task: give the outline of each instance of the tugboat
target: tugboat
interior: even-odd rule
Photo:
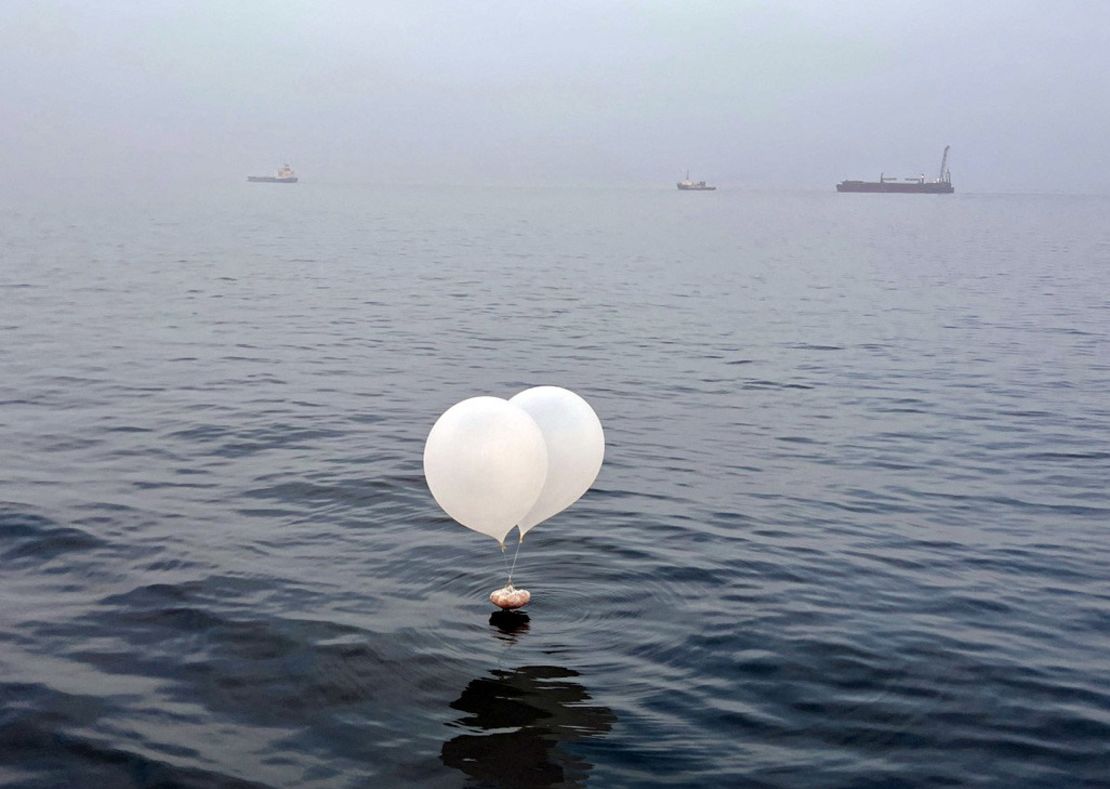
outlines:
[[[284,164],[277,172],[276,176],[248,176],[247,180],[250,182],[276,183],[297,183],[298,179],[293,170],[288,164]]]
[[[690,179],[689,170],[687,170],[685,179],[677,183],[677,189],[685,191],[715,191],[717,187],[708,185],[704,180],[695,182]]]

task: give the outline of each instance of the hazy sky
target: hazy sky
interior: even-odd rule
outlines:
[[[289,160],[306,180],[349,181],[670,184],[685,172],[729,186],[827,188],[843,177],[934,174],[944,144],[952,144],[951,168],[958,190],[1110,192],[1110,0],[971,2],[780,2],[640,2],[481,2],[229,0],[210,2],[0,0],[0,159],[6,180],[53,180],[74,177],[239,179]]]

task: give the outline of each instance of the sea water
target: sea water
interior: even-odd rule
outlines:
[[[358,186],[303,184],[69,190],[3,198],[0,219],[0,780],[18,786],[743,786],[1095,786],[1110,774],[1110,224],[1107,198],[1019,195],[890,196],[654,188],[600,189]],[[534,594],[525,616],[495,616],[486,596],[506,580],[498,544],[450,522],[427,492],[420,465],[424,438],[439,413],[477,393],[507,397],[539,383],[570,387],[591,402],[607,430],[607,460],[591,493],[528,535],[513,580]]]

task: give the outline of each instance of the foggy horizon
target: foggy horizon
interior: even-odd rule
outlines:
[[[0,65],[9,77],[0,86],[5,122],[0,129],[7,178],[16,185],[72,179],[240,181],[290,162],[306,182],[652,185],[669,187],[686,172],[725,187],[827,189],[843,178],[935,176],[944,145],[952,145],[950,168],[958,191],[1110,193],[1107,130],[1110,126],[1110,5],[1091,3],[945,3],[937,7],[864,3],[716,3],[538,7],[499,2],[462,9],[443,3],[373,5],[244,2],[228,8],[214,3],[85,8],[81,3],[12,3],[0,7]]]

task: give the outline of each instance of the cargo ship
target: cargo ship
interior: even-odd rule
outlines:
[[[677,189],[685,191],[715,191],[717,187],[708,185],[704,180],[695,182],[690,180],[689,171],[687,171],[685,179],[677,183]]]
[[[277,172],[276,176],[248,176],[247,180],[250,182],[276,183],[297,183],[298,179],[293,170],[288,164],[284,164]]]
[[[924,174],[911,178],[887,178],[881,173],[879,182],[870,182],[855,180],[846,180],[836,185],[837,192],[871,193],[947,194],[954,193],[950,171],[947,167],[947,163],[950,146],[945,146],[943,154],[938,178],[934,180],[926,180]]]

